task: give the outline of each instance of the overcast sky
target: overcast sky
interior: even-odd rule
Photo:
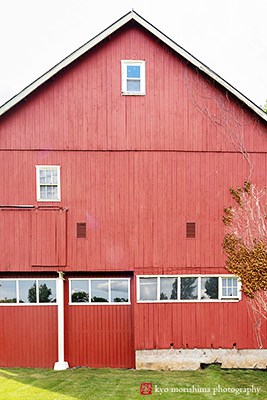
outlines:
[[[266,31],[267,11],[267,0],[118,0],[110,1],[76,0],[0,0],[0,45],[1,49],[0,76],[0,103],[1,105],[68,55],[125,14],[133,8],[139,14],[231,84],[259,106],[263,106],[267,98],[267,35]]]

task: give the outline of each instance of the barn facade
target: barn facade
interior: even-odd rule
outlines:
[[[223,209],[231,203],[229,188],[243,184],[253,169],[252,181],[262,187],[266,185],[267,142],[267,118],[264,112],[234,88],[136,13],[132,11],[69,56],[0,108],[0,177],[1,181],[0,210],[0,367],[39,367],[61,369],[77,366],[131,368],[198,368],[200,363],[219,362],[226,366],[266,368],[267,342],[259,350],[254,328],[239,281],[226,270],[222,245],[224,234],[222,219]],[[266,322],[261,331],[267,336]]]

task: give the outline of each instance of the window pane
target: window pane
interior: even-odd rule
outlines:
[[[197,299],[198,295],[198,282],[197,278],[193,277],[184,277],[182,278],[181,279],[181,294],[180,296],[181,300],[190,299]]]
[[[74,280],[76,281],[71,281],[71,301],[75,303],[85,302],[89,302],[89,284],[88,280]]]
[[[154,278],[140,278],[139,282],[140,284],[140,300],[157,300],[157,279],[156,277]]]
[[[46,169],[46,182],[47,184],[51,184],[52,182],[52,170],[48,169],[47,171]]]
[[[46,190],[47,196],[46,198],[48,199],[52,199],[53,197],[53,188],[50,186],[46,186]]]
[[[222,278],[222,296],[225,297],[238,297],[238,291],[237,278]]]
[[[127,80],[127,91],[130,92],[140,92],[141,88],[140,81],[138,80]]]
[[[216,277],[202,277],[201,280],[201,299],[218,299],[218,278]]]
[[[39,280],[39,303],[47,303],[56,302],[56,280]]]
[[[127,68],[127,78],[140,78],[140,66],[134,65],[128,65]]]
[[[40,186],[40,195],[41,199],[47,199],[47,190],[46,186]]]
[[[127,302],[129,301],[128,296],[128,280],[111,280],[111,302]]]
[[[40,182],[41,184],[45,184],[46,182],[46,178],[45,171],[44,170],[40,170]]]
[[[108,295],[109,291],[108,280],[92,280],[91,283],[91,301],[94,302],[108,302]]]
[[[0,303],[16,303],[16,281],[10,281],[0,280]]]
[[[52,194],[52,198],[55,199],[59,198],[58,197],[58,187],[57,186],[53,186]]]
[[[163,277],[165,278],[160,278],[160,300],[176,300],[177,298],[177,278],[167,278]]]
[[[52,182],[53,184],[57,184],[57,170],[52,170]]]
[[[19,280],[19,302],[22,303],[36,303],[36,281],[34,280]]]

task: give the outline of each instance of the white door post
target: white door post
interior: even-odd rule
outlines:
[[[58,318],[58,360],[54,365],[54,370],[64,370],[68,368],[69,368],[68,361],[67,363],[64,359],[64,273],[62,272],[58,272],[57,285],[57,296]]]

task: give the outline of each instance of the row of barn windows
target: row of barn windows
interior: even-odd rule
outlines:
[[[203,301],[207,300],[214,301],[231,299],[236,300],[240,299],[240,284],[236,277],[216,276],[146,276],[138,278],[137,293],[137,300],[140,301],[152,302],[159,301]]]
[[[230,276],[137,276],[137,302],[158,302],[201,301],[240,300],[240,283],[236,277]],[[130,304],[130,278],[77,278],[69,280],[69,304]],[[56,283],[56,279],[0,279],[0,305],[12,304],[57,304]]]

